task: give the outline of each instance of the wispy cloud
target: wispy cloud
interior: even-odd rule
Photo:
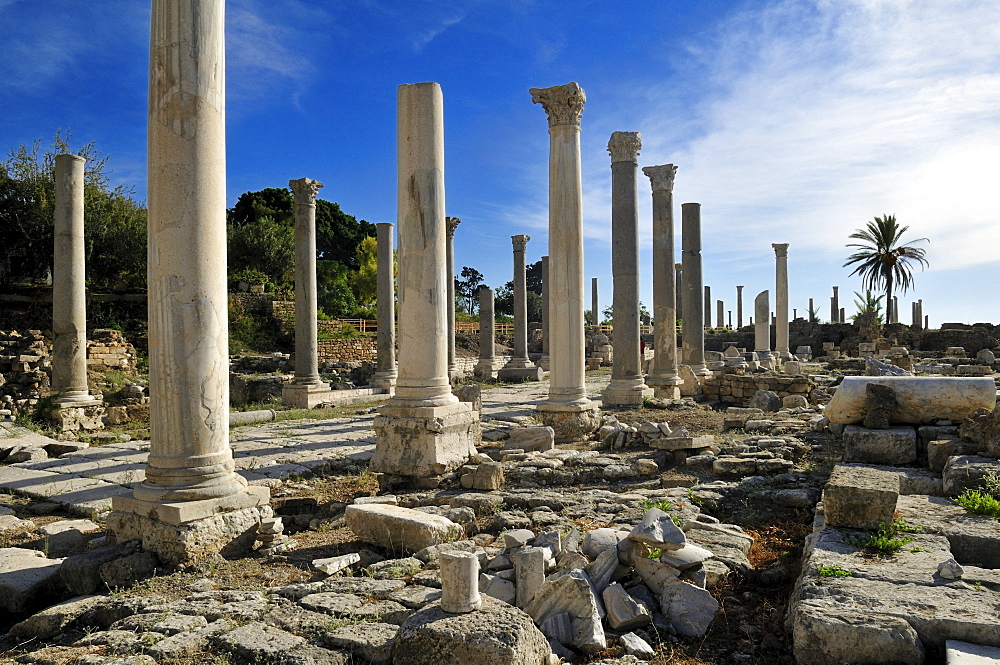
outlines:
[[[314,70],[308,58],[292,47],[298,37],[292,28],[273,21],[267,21],[252,0],[242,0],[229,8],[227,12],[226,30],[228,91],[230,100],[238,102],[272,95],[276,92],[286,96],[291,85],[293,96]]]
[[[415,51],[419,52],[428,44],[451,27],[461,23],[467,15],[465,11],[461,11],[457,14],[441,20],[435,24],[423,30],[413,37],[413,46]]]

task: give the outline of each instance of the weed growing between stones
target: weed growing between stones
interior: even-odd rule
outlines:
[[[899,553],[907,545],[914,541],[913,537],[899,535],[901,531],[895,527],[899,521],[887,525],[881,522],[876,532],[865,535],[855,535],[845,540],[871,554],[886,555]]]
[[[1000,501],[990,494],[984,491],[967,489],[954,500],[954,501],[969,513],[990,516],[1000,520]]]
[[[838,565],[832,565],[830,566],[821,566],[816,570],[821,577],[852,577],[853,573],[844,569]]]

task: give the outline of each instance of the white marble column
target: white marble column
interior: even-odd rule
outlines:
[[[446,251],[447,271],[449,276],[448,285],[448,304],[450,325],[448,327],[448,375],[451,382],[462,380],[461,374],[458,370],[456,362],[455,331],[456,323],[455,272],[454,249],[454,237],[457,227],[461,222],[460,218],[448,216],[446,220]]]
[[[712,328],[712,307],[711,286],[704,286],[704,301],[703,305],[704,323],[704,328]]]
[[[737,329],[742,328],[743,326],[743,285],[736,285],[737,293]]]
[[[494,380],[496,377],[494,349],[495,331],[494,298],[493,290],[485,286],[481,286],[478,293],[479,301],[479,359],[474,372],[475,377],[485,380]]]
[[[550,367],[549,314],[549,256],[542,256],[541,261],[542,283],[542,312],[541,316],[542,334],[542,354],[538,365],[545,371],[548,371]]]
[[[653,226],[652,230],[654,343],[654,355],[650,372],[647,378],[647,384],[653,387],[655,396],[659,398],[675,399],[680,397],[680,386],[684,381],[678,376],[677,347],[676,276],[679,271],[674,262],[674,219],[672,203],[672,191],[677,167],[672,164],[643,167],[643,172],[650,180],[652,191],[652,206]]]
[[[770,314],[769,291],[765,290],[758,294],[755,299],[755,351],[762,366],[773,369],[774,361],[770,347]]]
[[[139,538],[167,564],[178,563],[235,546],[246,547],[246,532],[254,533],[269,499],[269,488],[250,486],[236,473],[229,443],[229,412],[226,241],[224,0],[203,0],[197,4],[178,0],[153,0],[151,18],[148,150],[148,273],[150,393],[150,445],[145,480],[134,487],[133,497],[113,497],[108,526],[117,542]],[[206,529],[191,525],[204,519],[212,522]],[[196,538],[189,537],[188,529],[198,529]]]
[[[614,358],[610,383],[602,393],[602,404],[608,406],[641,407],[645,397],[652,397],[654,391],[644,383],[640,354],[639,283],[638,222],[636,173],[638,168],[637,159],[641,146],[641,133],[616,131],[609,140],[608,151],[611,156],[612,180],[612,258],[614,329],[613,334]]]
[[[596,406],[587,396],[585,385],[584,288],[582,198],[580,150],[580,121],[586,99],[585,92],[575,82],[564,85],[530,90],[533,102],[542,104],[548,117],[550,141],[549,180],[550,331],[553,339],[559,341],[550,348],[550,386],[548,399],[537,407],[544,424],[554,427],[557,443],[584,440],[599,426],[600,420]]]
[[[707,376],[711,374],[705,364],[704,343],[705,333],[703,324],[704,318],[704,307],[702,274],[700,203],[684,203],[682,207],[682,245],[683,295],[685,316],[682,328],[682,361],[698,376]]]
[[[789,320],[788,309],[789,303],[787,257],[788,243],[771,243],[775,253],[776,267],[776,308],[775,350],[780,359],[787,360],[791,358],[789,346]]]
[[[394,223],[377,223],[377,318],[378,316],[376,371],[371,380],[371,385],[393,394],[397,378],[395,347],[395,301],[393,249],[394,241]]]
[[[76,155],[60,154],[55,157],[55,185],[54,242],[52,286],[53,319],[52,390],[59,395],[55,401],[60,408],[94,406],[101,402],[100,395],[92,396],[88,388],[86,356],[87,352],[84,220],[84,176],[85,158]]]
[[[529,368],[535,365],[528,359],[527,342],[527,307],[526,264],[525,256],[527,242],[531,240],[529,235],[516,235],[511,237],[513,250],[513,295],[514,341],[513,356],[507,367],[512,368]]]
[[[379,440],[370,467],[374,471],[400,477],[439,476],[463,464],[474,451],[480,436],[478,414],[468,402],[460,402],[452,393],[448,373],[448,328],[454,324],[449,321],[448,282],[454,278],[447,273],[444,171],[444,129],[442,92],[437,82],[400,85],[398,91],[397,147],[398,169],[398,232],[399,354],[396,390],[373,423]]]

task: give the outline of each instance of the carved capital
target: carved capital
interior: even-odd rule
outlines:
[[[296,203],[304,205],[315,205],[317,195],[319,189],[324,185],[319,181],[307,178],[299,178],[301,179],[289,180],[289,186],[292,191]]]
[[[457,226],[461,223],[461,219],[456,217],[445,217],[446,225],[446,231],[448,236],[454,236]]]
[[[775,252],[776,258],[787,258],[788,243],[772,243],[772,247]]]
[[[641,134],[638,132],[632,132],[614,131],[610,138],[607,149],[610,154],[612,159],[612,163],[619,162],[636,162],[640,150],[642,146],[641,139]]]
[[[736,287],[737,291],[741,293],[743,288],[744,288],[744,285],[737,285]]]
[[[517,252],[522,252],[526,251],[526,245],[529,240],[530,242],[530,236],[526,235],[516,235],[511,237],[514,251]]]
[[[585,92],[575,81],[568,84],[546,88],[533,88],[528,91],[532,96],[532,103],[541,103],[547,114],[550,127],[561,125],[580,125],[583,108],[586,102]]]
[[[683,263],[675,263],[675,270],[679,271],[683,271]]]
[[[659,191],[672,192],[677,166],[672,164],[649,166],[641,168],[643,173],[650,178],[652,191]]]

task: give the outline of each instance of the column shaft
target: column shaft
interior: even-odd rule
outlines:
[[[454,379],[458,372],[456,362],[455,337],[456,317],[455,283],[454,234],[461,221],[458,217],[446,217],[446,255],[448,279],[448,311],[449,315],[448,336],[448,375],[450,379]]]
[[[684,203],[682,207],[682,246],[683,294],[685,318],[682,330],[682,342],[683,362],[690,367],[695,374],[704,375],[708,373],[705,363],[704,350],[704,307],[702,275],[700,203]]]
[[[782,359],[788,358],[790,354],[789,344],[788,285],[787,252],[788,243],[773,243],[771,247],[775,250],[776,270],[776,310],[775,349]]]
[[[528,358],[527,341],[527,308],[526,265],[525,255],[527,242],[531,239],[526,235],[516,235],[511,237],[513,248],[513,278],[514,288],[513,292],[514,306],[514,344],[513,357],[507,367],[514,368],[529,368],[534,366]]]
[[[494,293],[492,289],[482,286],[479,290],[479,360],[474,374],[483,378],[496,378],[493,371],[494,357],[495,324],[494,305]]]
[[[683,263],[675,263],[675,306],[677,319],[683,322],[683,302],[684,298],[683,293]]]
[[[737,329],[742,328],[743,326],[743,285],[739,285],[736,287],[737,291]]]
[[[593,323],[595,326],[599,326],[602,320],[602,318],[599,307],[598,284],[598,278],[594,277],[591,281],[591,298]]]
[[[722,329],[720,328],[725,328],[724,301],[720,300],[716,300],[716,327]]]
[[[704,301],[703,305],[704,325],[705,328],[712,328],[712,307],[711,286],[704,286]]]
[[[372,380],[372,384],[387,389],[390,393],[394,390],[397,377],[395,350],[395,300],[393,246],[394,223],[377,223],[377,315],[378,319],[377,336],[377,370]]]
[[[650,178],[652,190],[652,206],[653,226],[652,230],[654,343],[654,355],[647,383],[653,386],[656,397],[677,399],[680,395],[678,386],[684,381],[678,376],[677,345],[676,278],[680,271],[674,261],[674,220],[672,202],[672,189],[677,167],[672,164],[644,167],[642,172]]]
[[[758,355],[761,362],[770,366],[772,355],[770,351],[770,311],[769,292],[766,290],[758,294],[755,299],[755,351]]]
[[[317,276],[316,271],[316,196],[322,183],[306,178],[288,181],[295,200],[295,351],[295,384],[318,386],[322,384],[318,370]]]
[[[541,315],[542,333],[542,352],[541,365],[543,369],[547,371],[549,367],[549,311],[549,257],[544,255],[541,259],[542,283],[542,311]]]
[[[838,323],[842,322],[840,317],[839,294],[839,286],[833,286],[833,295],[831,299],[831,323]]]

